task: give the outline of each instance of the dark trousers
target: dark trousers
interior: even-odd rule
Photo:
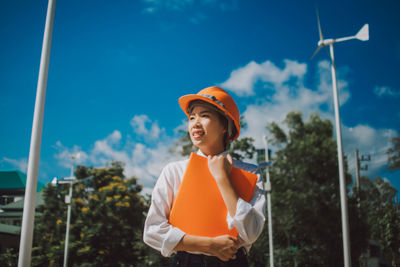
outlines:
[[[216,257],[199,254],[193,254],[186,252],[178,252],[174,259],[172,267],[248,267],[248,264],[246,252],[244,248],[242,248],[237,251],[236,258],[225,262],[221,260]]]

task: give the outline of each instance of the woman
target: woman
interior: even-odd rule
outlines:
[[[155,249],[159,250],[163,256],[167,257],[177,252],[174,261],[174,266],[248,266],[246,255],[252,245],[261,233],[265,220],[265,200],[260,176],[255,187],[251,201],[247,202],[240,198],[232,184],[229,175],[233,166],[247,171],[254,171],[254,165],[247,164],[239,161],[233,161],[230,155],[226,152],[231,142],[238,138],[240,131],[240,115],[236,104],[231,96],[225,91],[218,87],[209,87],[194,95],[185,95],[179,99],[179,104],[189,118],[188,130],[193,145],[198,148],[197,154],[208,158],[208,167],[217,184],[228,212],[226,220],[229,228],[235,227],[238,233],[238,238],[227,235],[212,237],[198,236],[187,234],[178,228],[171,225],[168,220],[175,198],[178,193],[189,159],[170,163],[164,168],[153,190],[151,205],[146,220],[144,230],[144,242]]]

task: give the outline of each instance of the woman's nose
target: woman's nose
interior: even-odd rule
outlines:
[[[193,121],[193,126],[197,126],[200,125],[200,117],[198,116],[196,116]]]

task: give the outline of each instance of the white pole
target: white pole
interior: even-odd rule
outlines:
[[[274,267],[273,243],[272,220],[272,216],[271,199],[271,185],[269,171],[269,166],[267,166],[266,169],[266,184],[265,189],[267,193],[267,199],[268,219],[268,223],[269,243],[270,265],[270,267]],[[265,154],[265,161],[269,163],[268,147],[268,143],[267,136],[264,136]]]
[[[64,256],[63,267],[67,267],[68,263],[68,259],[69,239],[70,225],[71,211],[72,199],[73,187],[74,181],[72,181],[70,182],[69,193],[68,198],[65,199],[65,202],[68,206],[67,213],[67,217],[66,232],[65,241]],[[72,158],[71,165],[72,163],[70,177],[74,177],[74,173],[73,172],[74,168],[74,164],[75,156],[73,155],[71,155],[71,160]]]
[[[22,224],[20,242],[18,266],[23,267],[30,266],[33,236],[33,231],[35,211],[38,171],[40,155],[43,120],[47,81],[50,51],[54,18],[55,4],[56,0],[49,0],[48,5],[42,50],[40,67],[37,87],[37,91],[34,114],[31,138],[27,176],[24,204]]]
[[[71,214],[72,196],[73,186],[73,182],[70,183],[70,184],[68,200],[66,201],[68,205],[67,221],[66,228],[65,246],[64,253],[64,257],[63,266],[66,267],[67,267],[68,263],[68,256],[69,238],[70,222]]]
[[[343,242],[344,264],[345,267],[350,267],[351,263],[349,235],[348,207],[347,206],[347,196],[345,178],[344,172],[343,155],[342,148],[341,125],[340,118],[339,103],[337,87],[337,82],[335,64],[334,55],[333,44],[330,44],[330,52],[332,64],[331,68],[332,72],[333,92],[334,101],[335,117],[336,130],[338,154],[339,171],[340,191],[341,206],[342,228]]]

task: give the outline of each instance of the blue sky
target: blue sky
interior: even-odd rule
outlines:
[[[305,120],[313,112],[319,112],[323,118],[334,119],[330,68],[327,53],[322,51],[310,60],[319,40],[316,20],[315,7],[319,8],[323,32],[326,38],[335,38],[353,35],[367,22],[370,26],[370,40],[366,42],[354,40],[334,45],[340,89],[342,128],[344,150],[349,159],[350,173],[355,174],[354,148],[358,148],[361,155],[370,155],[369,170],[360,173],[373,178],[379,175],[386,178],[399,190],[400,186],[399,171],[392,173],[383,170],[387,159],[385,152],[390,145],[389,139],[400,131],[400,16],[400,2],[394,1],[293,1],[185,0],[65,1],[57,0],[47,91],[39,176],[41,182],[69,175],[70,155],[79,153],[80,157],[75,163],[97,166],[107,165],[113,158],[126,163],[126,174],[138,177],[148,193],[165,163],[180,157],[166,153],[178,136],[177,129],[184,127],[185,117],[176,100],[184,94],[194,93],[210,85],[221,85],[233,95],[248,124],[242,135],[254,137],[257,147],[262,147],[261,136],[267,133],[264,126],[271,121],[281,122],[290,110],[302,110]],[[0,2],[0,130],[0,170],[19,169],[26,172],[46,11],[48,1],[4,0]]]

